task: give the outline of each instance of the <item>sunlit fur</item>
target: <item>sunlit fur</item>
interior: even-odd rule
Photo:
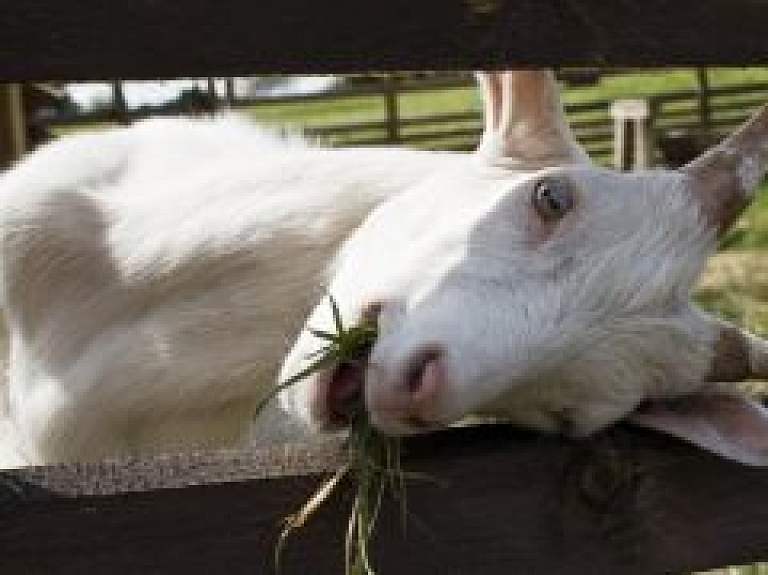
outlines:
[[[486,166],[479,158],[468,158],[448,171],[379,207],[341,251],[329,291],[342,306],[347,322],[355,322],[366,303],[383,301],[380,339],[374,347],[366,380],[366,396],[373,423],[392,433],[416,433],[400,413],[377,409],[375,397],[405,383],[403,373],[415,351],[431,345],[444,351],[447,387],[421,417],[437,426],[447,425],[468,414],[497,415],[535,428],[578,435],[589,433],[623,417],[647,397],[674,395],[700,387],[710,366],[715,327],[688,303],[691,288],[715,242],[714,232],[707,229],[691,193],[689,180],[678,172],[654,171],[624,174],[585,164],[522,172]],[[535,183],[544,175],[566,182],[575,197],[575,208],[557,223],[543,222],[530,201]],[[284,405],[311,423],[325,425],[311,410],[316,382],[310,379],[284,394]],[[305,356],[320,344],[305,330],[282,369],[285,377],[301,368]],[[330,328],[329,305],[324,299],[306,323],[312,328]]]
[[[452,162],[451,156],[392,149],[346,150],[311,149],[301,140],[276,137],[235,119],[199,120],[166,120],[143,122],[131,128],[65,138],[36,153],[0,177],[0,293],[10,340],[7,380],[0,384],[0,466],[100,457],[105,455],[231,444],[245,435],[256,403],[272,387],[279,364],[308,311],[323,292],[327,263],[340,244],[376,204]],[[281,419],[273,414],[269,437],[280,436]]]

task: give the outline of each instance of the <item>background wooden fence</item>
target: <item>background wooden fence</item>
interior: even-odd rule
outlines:
[[[428,149],[469,150],[475,147],[481,134],[482,120],[479,102],[476,110],[403,117],[399,103],[401,95],[417,92],[435,92],[468,88],[474,85],[471,76],[465,74],[400,80],[394,75],[369,84],[346,86],[320,93],[273,97],[235,98],[231,93],[219,102],[235,109],[299,106],[319,102],[335,102],[367,96],[380,97],[384,103],[385,117],[381,119],[307,126],[303,132],[311,138],[334,145],[364,146],[379,145],[403,145]],[[662,162],[686,145],[702,146],[730,131],[744,121],[755,107],[768,100],[768,83],[757,82],[713,87],[706,81],[706,71],[700,70],[701,80],[697,89],[660,92],[648,98],[651,111],[650,127],[657,160]],[[614,126],[610,111],[613,100],[602,99],[567,105],[566,110],[577,137],[594,158],[609,163],[614,149]],[[150,115],[174,115],[180,112],[172,106],[129,110],[119,101],[114,110],[104,109],[61,116],[45,121],[51,126],[61,128],[114,121],[129,122]],[[119,98],[120,89],[113,91]]]

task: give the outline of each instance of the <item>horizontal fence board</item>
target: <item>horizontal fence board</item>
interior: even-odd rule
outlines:
[[[587,145],[599,142],[612,142],[613,138],[612,126],[603,130],[592,130],[588,132],[580,133],[576,134],[578,140],[582,145]]]
[[[390,121],[383,119],[332,124],[306,125],[302,130],[307,137],[328,140],[337,145],[382,145],[404,143],[437,149],[469,150],[480,137],[483,114],[479,111],[463,111],[448,113],[397,118],[398,137],[394,139],[388,135]],[[647,97],[653,109],[656,128],[664,130],[669,123],[678,120],[673,128],[701,129],[699,93],[695,90],[676,90]],[[593,146],[598,143],[611,144],[613,121],[609,115],[611,100],[594,100],[565,105],[571,127],[584,145]],[[708,91],[711,98],[709,113],[716,121],[708,127],[732,127],[740,117],[725,122],[722,115],[755,107],[764,101],[760,96],[768,90],[768,83],[747,83],[712,87]],[[236,108],[241,109],[274,103],[289,106],[298,105],[318,99],[329,101],[358,95],[384,97],[384,87],[380,83],[348,86],[316,95],[299,95],[276,98],[238,99],[233,103]],[[474,89],[474,83],[469,77],[463,78],[437,76],[395,82],[398,96],[405,92],[428,92],[440,88],[461,89]],[[46,122],[52,126],[64,126],[78,123],[115,121],[111,110],[99,110],[68,118],[60,117]],[[128,118],[136,120],[148,114],[145,110],[132,110],[127,113]],[[152,115],[173,115],[179,112],[171,108],[157,108]],[[460,133],[446,135],[445,131],[460,129]],[[455,142],[449,141],[451,136],[466,138]]]
[[[590,156],[594,159],[600,161],[607,161],[608,159],[612,159],[612,155],[615,153],[612,147],[586,147],[587,151]]]
[[[382,82],[361,83],[336,88],[330,91],[280,96],[254,97],[238,98],[238,105],[261,106],[314,102],[340,98],[350,98],[366,96],[382,96],[384,91]],[[464,89],[474,87],[474,82],[469,74],[461,75],[452,74],[448,76],[440,76],[421,78],[417,80],[409,79],[401,81],[393,80],[392,87],[399,93],[405,93],[425,91]]]
[[[768,13],[764,0],[655,0],[612,2],[601,0],[390,0],[383,2],[292,0],[138,0],[128,2],[29,0],[0,3],[0,80],[142,78],[190,76],[227,76],[281,72],[285,73],[342,72],[370,70],[471,69],[507,66],[643,66],[721,64],[758,64],[768,61],[768,45],[765,41]]]
[[[456,113],[398,119],[399,135],[396,142],[430,148],[462,150],[471,149],[480,136],[482,117],[480,112]],[[593,156],[603,156],[614,153],[612,148],[604,146],[613,142],[613,121],[609,115],[611,100],[597,100],[566,105],[566,110],[571,120],[570,125],[582,145],[588,147]],[[703,129],[700,112],[699,92],[693,90],[677,90],[648,97],[654,111],[654,128],[658,131],[699,131]],[[712,88],[710,92],[714,97],[727,97],[724,101],[713,100],[709,107],[710,117],[707,127],[713,129],[733,128],[746,119],[746,111],[763,103],[763,99],[754,97],[768,87],[765,83],[752,83],[736,86],[729,85]],[[382,145],[395,143],[385,134],[388,122],[376,121],[309,127],[305,133],[315,137],[341,137],[344,145]],[[464,137],[468,143],[445,144],[440,140],[453,137]],[[579,119],[581,114],[600,112],[602,117]],[[450,124],[472,122],[478,124],[449,128]],[[739,97],[741,101],[734,102],[733,97]],[[440,124],[446,124],[442,131]]]
[[[751,83],[717,86],[711,86],[706,90],[710,98],[716,99],[720,97],[728,97],[742,95],[750,93],[758,93],[768,91],[768,83],[760,82],[749,82]],[[697,90],[692,89],[690,90],[675,90],[652,96],[649,98],[658,105],[695,100],[701,96],[701,92]]]
[[[374,561],[381,575],[408,573],[457,575],[471,573],[487,575],[516,573],[558,575],[605,573],[624,575],[687,571],[768,558],[768,479],[768,471],[730,463],[673,440],[645,431],[620,426],[587,441],[570,441],[526,433],[507,426],[482,426],[451,430],[406,441],[404,468],[430,477],[408,482],[406,518],[402,517],[400,502],[385,498],[374,545]],[[272,556],[282,519],[312,495],[327,471],[341,464],[338,446],[330,443],[311,448],[297,446],[264,452],[179,455],[109,463],[25,469],[0,473],[0,544],[3,572],[72,574],[93,573],[225,573],[229,575],[273,572]],[[282,574],[341,574],[344,532],[351,504],[352,486],[345,482],[299,533],[289,538],[282,559]]]
[[[479,139],[481,132],[480,128],[472,127],[463,128],[436,130],[428,132],[415,133],[411,134],[402,134],[399,139],[405,143],[422,140],[429,139],[469,138]]]
[[[571,121],[570,124],[571,129],[576,132],[591,130],[589,129],[612,127],[613,125],[613,120],[608,113],[609,109],[607,106],[605,110],[606,114],[604,117],[587,120],[581,120]]]
[[[734,102],[718,103],[716,102],[709,105],[708,109],[711,115],[733,115],[744,116],[753,110],[765,104],[768,98],[759,98],[761,99]],[[666,109],[655,117],[657,121],[685,117],[698,117],[700,113],[700,109],[695,102],[691,101],[689,106],[682,108]]]
[[[399,128],[407,128],[429,126],[436,124],[471,122],[482,123],[482,114],[478,112],[463,112],[459,113],[441,114],[398,118],[397,123]],[[386,130],[390,123],[385,120],[368,121],[314,126],[307,127],[305,131],[308,135],[317,136],[337,135],[372,130]]]
[[[682,121],[663,123],[656,126],[657,131],[664,132],[671,132],[694,133],[701,131],[701,125],[699,121],[691,118],[689,121]],[[724,132],[730,131],[746,122],[749,116],[745,115],[740,117],[724,118],[711,120],[708,126],[712,129],[718,129]]]
[[[48,498],[109,495],[212,484],[318,474],[335,469],[345,461],[337,442],[328,441],[304,445],[286,445],[267,450],[245,451],[228,450],[180,455],[176,454],[149,456],[141,458],[124,458],[88,463],[75,463],[0,472],[0,498],[7,503],[12,500],[19,502],[38,499],[44,491]],[[16,493],[12,492],[21,485],[34,486],[28,494],[22,489]],[[17,486],[8,490],[8,481]]]

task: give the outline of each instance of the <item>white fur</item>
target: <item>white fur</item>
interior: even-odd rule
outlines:
[[[212,120],[154,120],[111,132],[65,138],[32,155],[0,178],[0,288],[10,340],[8,377],[1,392],[0,466],[94,458],[110,454],[231,444],[245,435],[255,404],[272,387],[278,365],[313,301],[322,293],[327,263],[339,244],[375,205],[451,162],[451,155],[382,149],[340,150],[311,149],[298,139],[281,139],[233,118]]]
[[[717,232],[731,223],[737,208],[746,204],[745,190],[732,190],[734,178],[746,187],[756,185],[766,168],[766,108],[719,148],[683,170],[617,173],[592,164],[567,127],[554,75],[547,70],[479,72],[485,107],[485,132],[478,154],[378,207],[341,250],[328,291],[339,302],[344,322],[352,325],[371,310],[379,310],[379,332],[363,377],[332,366],[282,393],[283,407],[319,428],[334,428],[342,419],[332,391],[359,384],[371,422],[387,433],[406,434],[444,427],[469,414],[496,416],[538,429],[584,436],[627,416],[647,400],[693,394],[710,386],[709,379],[732,362],[741,374],[764,363],[766,347],[742,336],[752,365],[738,366],[739,353],[720,348],[721,324],[693,307],[689,294],[708,254],[715,249]],[[316,307],[283,366],[281,379],[299,372],[322,343],[310,330],[334,330],[326,297]],[[564,209],[537,209],[534,197],[541,181],[550,204]],[[722,149],[737,161],[720,162]]]
[[[687,177],[675,172],[618,173],[582,164],[522,172],[466,162],[379,207],[344,247],[328,290],[341,305],[346,322],[354,323],[368,302],[383,301],[380,338],[374,347],[365,384],[368,407],[373,422],[390,433],[416,433],[399,412],[375,409],[377,395],[397,393],[412,355],[427,346],[443,349],[447,387],[421,416],[437,428],[469,414],[496,415],[536,428],[584,435],[620,419],[649,397],[674,395],[700,388],[710,365],[717,329],[689,303],[689,292],[715,242],[691,194]],[[539,238],[540,219],[530,202],[534,183],[544,176],[567,182],[577,198],[575,207],[544,240]],[[308,408],[316,402],[317,382],[311,379],[284,393],[284,405],[311,423],[324,425]],[[295,373],[321,343],[305,329],[283,367],[283,378]],[[321,330],[331,328],[328,301],[321,302],[306,324]]]

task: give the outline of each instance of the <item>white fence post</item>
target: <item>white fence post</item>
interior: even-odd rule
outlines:
[[[648,101],[641,99],[633,99],[631,100],[616,100],[611,106],[611,113],[614,123],[614,166],[618,169],[625,171],[647,167],[651,164],[650,108]]]

